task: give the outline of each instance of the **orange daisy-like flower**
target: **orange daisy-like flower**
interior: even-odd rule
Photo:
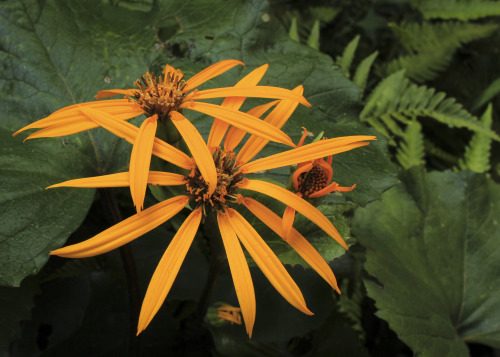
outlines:
[[[222,126],[215,120],[208,145],[191,123],[179,114],[173,113],[171,117],[173,123],[184,138],[197,163],[186,175],[150,171],[146,182],[156,185],[185,185],[185,193],[154,205],[83,242],[56,250],[50,254],[73,258],[80,258],[98,255],[119,247],[148,232],[177,214],[188,204],[193,209],[173,238],[160,261],[149,284],[139,317],[138,334],[145,329],[161,306],[170,289],[198,229],[206,215],[215,215],[225,250],[247,332],[251,336],[255,318],[256,305],[253,283],[241,243],[275,288],[289,303],[306,314],[310,314],[300,290],[279,260],[252,226],[234,207],[244,206],[277,234],[282,237],[282,219],[268,208],[253,198],[245,197],[245,190],[255,191],[274,198],[295,209],[313,222],[347,249],[347,245],[333,225],[319,210],[302,198],[282,187],[265,181],[245,178],[247,174],[309,161],[367,145],[366,140],[376,140],[375,136],[351,136],[323,140],[252,161],[269,140],[252,134],[237,154],[232,150],[241,142],[242,134],[239,130]],[[328,265],[314,248],[299,232],[292,228],[286,242],[336,290],[340,292],[333,273]],[[129,172],[68,181],[50,187],[104,187],[129,185]],[[295,100],[282,100],[278,103],[272,103],[255,108],[252,112],[261,116],[270,106],[277,105],[263,121],[274,127],[281,128],[298,104]],[[302,86],[293,91],[302,94]],[[224,146],[218,146],[225,134]],[[206,174],[215,169],[216,176]]]
[[[241,315],[241,309],[239,308],[228,305],[223,305],[217,308],[217,316],[219,319],[228,321],[232,324],[236,323],[236,324],[240,325],[242,324]]]
[[[41,129],[31,134],[26,138],[54,137],[67,135],[98,127],[102,127],[127,140],[133,144],[129,167],[129,184],[133,201],[138,213],[143,207],[151,156],[151,153],[159,155],[158,150],[162,150],[163,158],[176,164],[175,160],[181,157],[169,159],[167,154],[173,150],[170,145],[155,138],[158,120],[168,120],[174,118],[184,118],[180,111],[185,109],[192,110],[215,117],[218,126],[222,127],[231,125],[249,133],[290,146],[294,146],[289,137],[275,127],[259,120],[252,115],[238,111],[246,97],[252,97],[293,100],[309,106],[304,97],[284,88],[257,85],[269,66],[264,65],[250,73],[233,87],[218,88],[198,91],[196,88],[205,82],[223,73],[237,65],[244,65],[238,60],[225,60],[212,65],[185,81],[181,71],[168,65],[163,69],[163,76],[156,77],[148,73],[135,83],[138,89],[117,89],[100,91],[95,98],[100,99],[117,95],[126,95],[125,99],[98,101],[76,104],[60,109],[44,119],[39,120],[17,131],[14,136],[25,130],[35,128]],[[139,128],[131,125],[125,127],[117,123],[142,114],[147,116]],[[209,182],[214,183],[216,179],[216,170],[212,166],[211,170],[203,172],[206,177],[210,177]],[[215,98],[226,98],[222,106],[200,101]],[[213,193],[217,186],[210,184],[209,193]],[[190,164],[184,163],[183,167]]]
[[[292,184],[297,196],[307,199],[312,199],[321,197],[333,192],[350,192],[356,187],[355,183],[352,187],[341,187],[335,182],[331,182],[333,176],[332,161],[332,155],[329,155],[325,161],[322,157],[306,162],[299,163],[292,176]],[[288,237],[294,222],[296,210],[292,207],[287,205],[283,217],[283,238]],[[302,136],[297,147],[303,146],[306,137],[312,134],[303,127],[303,131]]]

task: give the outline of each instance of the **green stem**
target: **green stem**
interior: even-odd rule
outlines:
[[[196,315],[199,320],[203,321],[209,307],[212,294],[214,290],[221,270],[224,265],[226,258],[225,252],[215,213],[209,212],[207,215],[203,228],[204,233],[208,238],[210,246],[210,259],[208,275],[199,301]]]
[[[140,298],[137,272],[133,253],[129,245],[127,244],[119,248],[122,261],[124,267],[128,290],[128,296],[130,309],[129,320],[129,356],[132,357],[138,356],[139,348],[139,340],[136,334],[140,308]],[[119,223],[122,219],[118,206],[109,188],[99,188],[99,192],[103,198],[106,210],[110,213],[113,224]]]

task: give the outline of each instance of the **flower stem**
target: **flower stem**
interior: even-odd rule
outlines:
[[[214,212],[208,212],[203,228],[204,233],[208,237],[211,251],[208,275],[200,298],[198,303],[197,314],[197,318],[202,321],[206,314],[210,303],[210,299],[216,285],[218,278],[226,259],[226,257],[216,217]]]
[[[137,273],[133,253],[129,245],[127,244],[119,248],[122,261],[124,267],[128,290],[128,296],[130,309],[129,320],[129,356],[132,357],[138,356],[139,348],[139,340],[136,334],[140,308],[140,298]],[[115,199],[111,192],[108,188],[100,188],[99,191],[103,199],[106,210],[110,213],[113,224],[115,224],[123,220]]]

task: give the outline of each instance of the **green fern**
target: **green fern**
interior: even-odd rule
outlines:
[[[392,73],[404,68],[408,77],[418,82],[422,82],[433,79],[439,72],[447,68],[453,57],[454,52],[464,44],[476,40],[488,37],[500,27],[495,24],[481,24],[452,22],[435,24],[427,23],[419,24],[413,23],[398,25],[393,23],[389,24],[401,44],[409,54],[398,58],[389,63],[387,67],[387,72]]]
[[[310,47],[314,49],[319,50],[320,44],[320,24],[319,20],[316,20],[311,31],[306,43]]]
[[[462,21],[466,21],[491,16],[496,16],[500,15],[500,2],[496,1],[468,0],[413,0],[414,5],[419,9],[425,19],[434,19],[438,18],[443,19],[457,19]]]
[[[344,50],[342,56],[338,56],[336,59],[336,63],[340,66],[344,75],[348,78],[350,78],[350,67],[352,63],[354,56],[356,50],[360,39],[360,35],[358,35],[352,40],[351,40]]]
[[[404,134],[399,128],[398,123],[409,124],[412,119],[419,117],[430,117],[451,127],[464,128],[482,133],[487,137],[500,141],[500,136],[485,126],[469,113],[452,98],[446,98],[445,93],[440,92],[436,93],[434,89],[413,84],[404,75],[403,70],[391,75],[383,80],[373,91],[360,115],[361,120],[368,122],[376,129],[390,138],[387,134],[391,131],[397,135],[403,136]]]
[[[353,289],[351,294],[344,293],[339,296],[338,303],[339,307],[339,311],[344,314],[351,323],[353,328],[358,334],[361,341],[364,342],[366,337],[365,332],[362,325],[362,302],[365,295],[361,279],[356,279],[353,285]],[[341,290],[345,292],[348,288],[347,283],[341,284]]]
[[[475,133],[465,151],[464,159],[460,159],[458,165],[460,169],[464,170],[468,169],[479,173],[483,173],[489,171],[491,167],[489,161],[492,139],[480,133]],[[492,122],[492,105],[490,103],[480,120],[485,127],[491,128]]]
[[[297,42],[300,42],[300,38],[299,36],[297,22],[297,18],[295,17],[293,17],[291,23],[289,31],[289,37],[293,40]]]
[[[363,96],[364,90],[366,86],[368,76],[372,65],[378,55],[378,51],[376,51],[364,59],[358,66],[355,73],[353,78],[353,82],[361,89],[360,100]]]
[[[422,132],[420,123],[414,119],[412,122],[408,124],[402,137],[402,141],[396,153],[396,157],[401,166],[405,169],[408,169],[414,166],[425,165],[424,155],[424,138]]]
[[[480,94],[472,108],[472,112],[478,109],[488,102],[490,101],[496,96],[500,94],[500,78],[498,78],[495,80]]]

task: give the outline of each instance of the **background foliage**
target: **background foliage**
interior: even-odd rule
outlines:
[[[500,159],[499,151],[500,67],[498,63],[500,2],[459,0],[375,0],[257,1],[107,0],[61,1],[9,0],[0,2],[0,248],[0,356],[159,355],[203,355],[211,345],[213,354],[232,356],[407,356],[494,356],[500,347],[498,280],[500,273],[499,191]],[[131,303],[128,299],[127,282],[119,252],[82,260],[50,258],[48,252],[65,244],[84,240],[113,224],[103,193],[88,189],[45,189],[48,185],[68,179],[124,171],[131,146],[101,129],[61,138],[33,140],[22,144],[25,133],[13,139],[10,134],[64,106],[93,99],[98,89],[127,88],[146,71],[159,73],[166,62],[181,69],[188,77],[216,61],[231,58],[241,60],[246,64],[211,81],[206,86],[233,85],[242,75],[267,62],[270,66],[262,84],[293,88],[302,83],[312,108],[299,107],[284,129],[297,143],[303,125],[316,134],[324,130],[326,137],[363,134],[377,135],[380,139],[366,147],[334,157],[334,179],[343,186],[358,185],[353,192],[326,197],[319,206],[352,244],[348,254],[300,218],[297,225],[334,269],[344,294],[338,296],[298,256],[271,233],[256,225],[299,285],[314,316],[305,316],[288,305],[270,286],[258,269],[252,269],[258,305],[254,337],[249,341],[241,326],[210,324],[195,328],[190,320],[205,280],[209,253],[202,231],[198,234],[164,307],[139,339],[129,337]],[[158,260],[183,219],[179,217],[131,243],[141,298]],[[237,304],[228,267],[222,273],[212,300]],[[133,215],[128,190],[115,190],[122,216]],[[212,121],[194,113],[190,118],[206,137]],[[288,168],[271,172],[273,179],[285,184],[289,175]],[[261,154],[267,155],[283,148],[270,144]],[[269,202],[276,211],[284,208]],[[147,204],[156,202],[151,194]]]

